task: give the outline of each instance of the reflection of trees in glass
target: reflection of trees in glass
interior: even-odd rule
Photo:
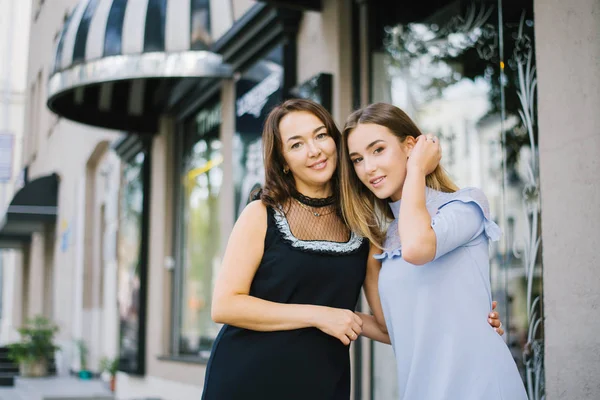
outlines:
[[[143,188],[142,169],[144,158],[144,153],[139,153],[131,163],[127,164],[123,167],[122,192],[122,199],[123,201],[121,205],[122,217],[141,218],[143,203]]]
[[[210,316],[213,276],[213,271],[219,263],[220,249],[219,214],[218,202],[222,179],[222,168],[221,142],[216,139],[205,138],[195,143],[185,161],[183,183],[185,196],[184,201],[184,231],[183,246],[184,264],[181,342],[182,346],[181,351],[195,353],[209,349],[216,334],[216,325],[212,321]]]
[[[141,231],[143,204],[143,177],[142,170],[145,157],[143,153],[139,153],[131,162],[123,166],[121,182],[118,245],[118,290],[117,294],[120,324],[120,366],[134,372],[138,369],[139,339],[140,283],[141,239]]]
[[[498,18],[497,9],[492,3],[472,2],[463,10],[462,14],[449,17],[446,13],[440,12],[435,14],[444,19],[423,23],[413,23],[386,28],[385,48],[390,56],[390,68],[399,70],[392,74],[416,72],[410,76],[419,86],[417,102],[429,101],[440,96],[443,90],[466,78],[474,81],[479,78],[485,79],[491,87],[489,94],[490,106],[487,116],[495,116],[504,111],[506,115],[519,115],[522,106],[518,93],[521,82],[519,78],[517,65],[526,58],[530,51],[535,54],[533,46],[533,25],[531,4],[523,4],[521,9],[503,9],[503,50],[507,64],[501,63],[499,51],[499,41],[497,25]],[[521,124],[506,130],[507,165],[514,167],[518,160],[518,153],[523,145],[528,145],[530,141]],[[537,127],[533,125],[531,134],[537,143]],[[511,172],[510,179],[519,179],[517,174]],[[537,111],[533,109],[533,120],[537,120]],[[505,77],[501,77],[501,67]],[[505,90],[502,94],[501,84]],[[519,35],[521,29],[523,34]]]

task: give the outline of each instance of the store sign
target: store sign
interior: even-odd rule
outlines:
[[[271,95],[275,93],[281,86],[282,75],[281,72],[273,72],[257,85],[236,101],[236,111],[238,118],[248,113],[256,118],[260,116],[263,109],[267,103]]]
[[[14,136],[11,132],[2,131],[0,134],[0,182],[8,182],[11,180],[12,176],[13,150]]]
[[[197,131],[198,135],[201,137],[211,132],[219,127],[221,123],[221,102],[217,102],[210,107],[204,108],[196,115]]]

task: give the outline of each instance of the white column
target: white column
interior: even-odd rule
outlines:
[[[15,291],[16,286],[21,284],[20,273],[22,266],[18,265],[17,254],[16,250],[3,250],[0,256],[3,257],[2,264],[2,317],[0,329],[0,345],[4,345],[18,340],[18,334],[16,330],[20,318],[15,318],[15,303],[20,304],[20,300],[14,296],[20,296],[20,291]]]
[[[535,0],[534,6],[539,93],[538,110],[543,252],[544,271],[546,400],[591,400],[600,398],[600,319],[596,318],[600,309],[600,258],[598,254],[600,235],[597,225],[600,217],[600,0]]]

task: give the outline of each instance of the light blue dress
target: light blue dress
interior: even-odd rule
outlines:
[[[408,400],[526,400],[527,396],[515,363],[504,341],[488,323],[487,317],[491,309],[491,296],[489,262],[489,240],[497,241],[501,235],[500,228],[490,219],[488,202],[483,192],[475,188],[466,188],[454,193],[444,193],[426,188],[426,206],[432,217],[432,225],[437,241],[435,260],[419,267],[403,260],[398,228],[399,201],[390,204],[395,218],[389,228],[385,246],[387,251],[375,257],[383,262],[379,280],[379,290],[383,310],[396,358],[400,399]]]

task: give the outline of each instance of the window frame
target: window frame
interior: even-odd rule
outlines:
[[[130,368],[126,365],[121,357],[121,328],[119,322],[119,337],[117,342],[119,347],[118,351],[119,363],[118,370],[136,376],[144,376],[146,372],[146,337],[147,329],[148,301],[149,247],[151,179],[151,168],[152,164],[151,151],[151,140],[146,137],[143,138],[132,135],[131,139],[134,143],[134,151],[126,154],[117,149],[117,152],[121,158],[120,182],[122,180],[125,166],[132,163],[136,156],[141,153],[144,154],[144,160],[141,166],[140,176],[142,184],[142,191],[143,195],[142,204],[142,212],[140,224],[139,275],[140,282],[139,299],[139,316],[137,337],[138,339],[137,347],[138,351],[136,359],[137,364],[137,368]],[[121,217],[122,193],[120,187],[119,192],[118,208],[119,222]],[[120,228],[116,238],[118,246]],[[118,254],[117,252],[117,268],[119,268]]]
[[[172,279],[171,302],[171,316],[170,320],[171,332],[169,347],[169,357],[164,357],[160,359],[166,359],[204,364],[208,363],[208,358],[200,355],[192,355],[181,352],[180,344],[182,328],[184,283],[184,254],[183,250],[184,230],[184,217],[183,212],[185,196],[181,182],[181,178],[184,171],[183,160],[186,155],[184,146],[186,142],[186,135],[189,135],[189,124],[198,113],[205,109],[210,109],[221,102],[220,95],[221,85],[216,85],[209,88],[200,102],[196,102],[177,116],[174,143],[174,159],[173,178],[175,183],[173,197],[173,257],[174,265]],[[217,138],[223,140],[222,124],[219,124]],[[222,186],[232,183],[230,178],[224,174]]]

